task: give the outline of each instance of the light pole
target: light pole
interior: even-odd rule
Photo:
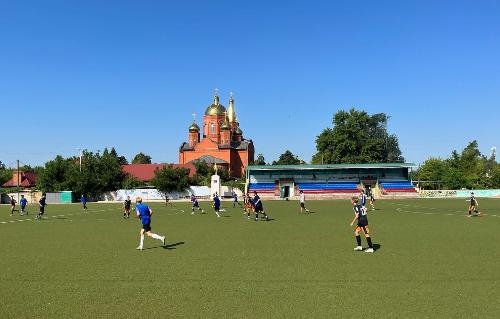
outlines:
[[[83,149],[81,148],[77,148],[77,149],[79,152],[79,169],[81,173],[82,170],[82,161]]]

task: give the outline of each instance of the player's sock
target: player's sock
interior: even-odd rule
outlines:
[[[158,235],[154,233],[152,234],[152,238],[160,240],[164,239],[163,238],[163,237]]]
[[[356,241],[358,246],[361,246],[361,238],[359,234],[357,237],[356,235]]]
[[[143,247],[144,237],[144,235],[141,235],[140,238],[140,243],[139,247]]]
[[[373,248],[372,241],[371,242],[371,237],[366,237],[366,238],[369,248]]]

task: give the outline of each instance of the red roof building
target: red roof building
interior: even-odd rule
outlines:
[[[7,188],[12,187],[16,187],[18,186],[26,189],[28,188],[32,188],[36,186],[37,176],[37,174],[33,172],[26,172],[14,170],[13,173],[13,177],[8,181],[1,186]]]
[[[122,169],[124,173],[130,176],[134,177],[143,182],[150,182],[155,176],[155,171],[163,169],[165,167],[170,166],[173,168],[185,168],[189,170],[189,176],[192,177],[196,174],[196,167],[192,163],[182,164],[168,164],[165,163],[161,164],[134,164],[122,165]]]

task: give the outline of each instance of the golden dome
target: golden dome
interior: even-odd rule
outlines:
[[[190,127],[189,126],[189,131],[192,132],[199,132],[200,130],[199,126],[198,126],[194,121]]]
[[[205,115],[213,116],[220,115],[224,115],[224,111],[225,113],[226,111],[225,107],[221,104],[219,102],[219,98],[216,94],[216,96],[214,96],[214,101],[212,105],[208,106],[205,112]]]

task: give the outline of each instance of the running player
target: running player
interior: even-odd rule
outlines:
[[[39,201],[39,212],[35,218],[41,220],[44,213],[45,206],[47,206],[46,201],[46,194],[44,193],[43,192],[42,196]]]
[[[136,201],[136,206],[137,218],[141,220],[142,226],[140,233],[140,243],[136,250],[143,250],[144,238],[145,233],[149,237],[162,241],[163,246],[165,246],[165,236],[161,236],[151,232],[151,225],[150,227],[151,220],[151,216],[153,212],[147,205],[142,203],[142,198],[137,196]]]
[[[12,195],[10,201],[11,208],[11,212],[10,216],[13,216],[14,212],[14,211],[18,211],[19,210],[15,209],[16,203],[16,201]]]
[[[248,193],[247,193],[243,195],[244,207],[243,205],[244,214],[248,215],[247,216],[247,219],[250,219],[250,214],[253,210],[253,203],[252,199]]]
[[[481,213],[475,208],[478,206],[478,202],[473,192],[471,192],[471,195],[468,201],[469,201],[468,217],[469,217],[473,216],[471,214],[473,210],[474,212],[474,216],[481,216]]]
[[[268,220],[269,222],[269,217],[264,210],[263,207],[262,201],[258,195],[256,191],[254,191],[253,206],[255,214],[255,221],[258,221],[259,213],[263,214],[265,217],[267,222]]]
[[[25,212],[26,214],[27,216],[28,214],[28,212],[26,208],[28,202],[26,198],[25,199],[24,195],[21,195],[20,203],[21,211],[20,215],[23,216]]]
[[[123,218],[128,218],[130,217],[131,201],[130,196],[127,196],[127,197],[123,204],[124,208]]]
[[[369,247],[364,251],[368,253],[373,253],[374,251],[370,235],[369,234],[368,222],[366,210],[362,205],[358,204],[358,197],[352,197],[351,201],[353,205],[354,214],[354,218],[350,224],[351,227],[357,220],[357,225],[354,233],[356,238],[357,243],[357,247],[354,248],[355,251],[362,251],[363,249],[361,245],[361,239],[360,232],[362,231],[366,238]]]
[[[204,212],[204,210],[200,208],[198,201],[195,195],[193,194],[192,194],[190,199],[192,204],[192,213],[190,214],[194,214],[195,207],[196,208],[197,208],[199,212],[201,210],[202,215]]]
[[[83,208],[84,211],[87,211],[87,200],[85,196],[85,195],[82,194],[81,197],[81,201]]]
[[[219,216],[220,218],[219,210],[220,212],[220,206],[221,204],[220,199],[217,193],[215,193],[213,197],[213,207],[215,212],[218,218]]]
[[[311,212],[305,207],[305,195],[302,189],[298,192],[300,193],[299,199],[300,207],[300,213],[303,213],[304,209],[307,213]]]
[[[239,205],[238,200],[238,196],[235,191],[234,193],[233,191],[233,208],[235,208],[238,203]]]

